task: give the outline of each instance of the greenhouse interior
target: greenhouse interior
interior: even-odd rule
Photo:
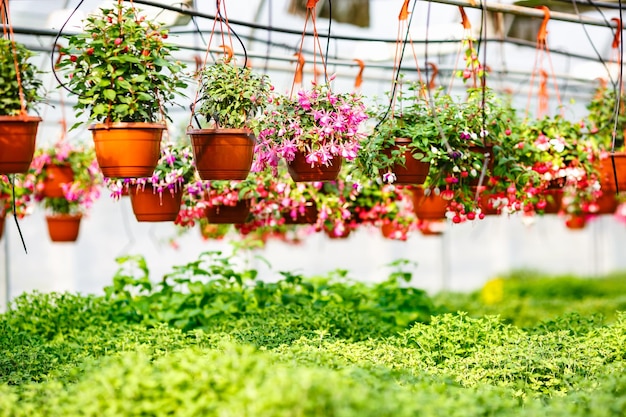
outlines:
[[[3,34],[0,51],[0,417],[43,416],[599,416],[626,417],[626,123],[622,0],[0,0]]]

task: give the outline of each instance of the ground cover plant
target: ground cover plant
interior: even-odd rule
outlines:
[[[584,302],[590,296],[604,299],[608,306],[617,306],[626,293],[624,282],[619,276],[590,280],[573,277],[544,277],[534,272],[516,272],[495,289],[493,282],[457,303],[475,310],[470,312],[449,311],[454,307],[451,294],[432,297],[411,286],[411,274],[403,271],[408,261],[402,260],[391,266],[388,280],[370,285],[351,279],[348,271],[337,271],[321,277],[307,277],[291,272],[278,273],[272,282],[257,281],[257,273],[233,256],[211,251],[189,264],[177,266],[166,277],[153,277],[141,255],[119,258],[119,270],[104,295],[50,294],[32,293],[19,296],[0,320],[0,416],[537,416],[624,416],[626,412],[626,314],[613,309],[608,316]],[[512,320],[480,312],[498,305],[506,312],[507,299],[535,299],[538,311],[513,325]],[[541,298],[561,300],[560,311],[541,303]]]

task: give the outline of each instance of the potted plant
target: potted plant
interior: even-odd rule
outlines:
[[[252,166],[255,144],[255,134],[257,117],[267,104],[272,87],[268,76],[259,74],[249,68],[236,66],[231,54],[199,71],[199,86],[198,99],[193,108],[194,116],[199,115],[203,120],[196,120],[200,126],[196,129],[189,129],[187,133],[191,139],[199,176],[205,180],[244,180],[248,175]]]
[[[72,145],[69,141],[58,141],[53,147],[38,149],[31,165],[31,173],[34,179],[35,187],[35,198],[47,211],[46,220],[50,237],[53,242],[74,242],[78,237],[81,219],[100,195],[101,175],[98,167],[94,149],[90,147]],[[62,193],[58,194],[56,188],[52,194],[46,191],[46,183],[49,183],[50,167],[65,164],[71,171],[72,175],[67,182],[53,185],[60,188]]]
[[[251,208],[255,203],[259,196],[257,189],[257,181],[253,178],[247,178],[244,180],[217,180],[209,181],[207,185],[205,198],[207,206],[206,212],[206,216],[209,222],[213,224],[240,224],[245,223],[250,220],[250,212]]]
[[[626,149],[624,149],[624,136],[626,132],[626,112],[624,100],[626,96],[622,94],[619,108],[616,110],[617,100],[616,90],[608,88],[604,85],[600,85],[592,99],[587,106],[588,113],[585,120],[585,124],[588,129],[589,136],[601,150],[600,170],[602,187],[606,190],[614,192],[626,191]],[[615,137],[612,136],[615,127]]]
[[[155,169],[160,153],[160,143],[166,120],[168,120],[167,107],[175,100],[177,93],[186,87],[182,71],[185,66],[171,55],[177,49],[166,41],[169,32],[156,23],[145,19],[132,5],[126,6],[120,2],[113,8],[100,8],[99,13],[89,15],[85,21],[83,32],[67,37],[69,46],[60,49],[63,56],[58,65],[67,78],[65,86],[70,93],[78,97],[74,108],[78,117],[86,114],[92,123],[89,127],[93,135],[98,162],[104,176],[115,178],[149,177]]]
[[[320,84],[313,82],[311,90],[299,90],[295,98],[279,94],[272,98],[272,105],[263,118],[261,131],[258,136],[257,155],[257,169],[269,167],[276,171],[280,160],[286,161],[290,175],[296,182],[307,181],[327,181],[337,179],[343,160],[351,161],[355,160],[365,134],[362,129],[362,125],[368,118],[361,96],[356,93],[334,93],[328,83]]]
[[[0,91],[0,174],[26,173],[32,160],[36,145],[36,135],[41,118],[37,116],[32,116],[27,113],[34,109],[35,105],[43,100],[40,72],[30,60],[34,54],[21,44],[11,39],[1,38],[0,43],[0,62],[4,63],[0,67],[0,79],[2,79],[2,87]]]
[[[169,142],[163,144],[160,157],[154,171],[150,177],[108,180],[107,185],[114,198],[118,199],[126,186],[137,221],[146,222],[176,221],[179,213],[184,194],[188,192],[195,193],[195,183],[194,179],[196,174],[193,157],[193,153],[189,145]]]

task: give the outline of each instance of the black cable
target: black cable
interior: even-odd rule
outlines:
[[[375,132],[387,117],[391,109],[396,92],[401,69],[402,62],[404,56],[408,38],[410,33],[410,29],[412,21],[417,0],[414,0],[413,6],[407,27],[405,38],[401,52],[400,58],[398,64],[398,68],[395,77],[390,96],[389,104],[385,112],[379,121],[374,128]]]
[[[17,217],[16,205],[15,186],[15,179],[13,174],[10,174],[9,177],[11,182],[12,196],[12,206],[14,221],[18,231],[19,236],[23,246],[25,253],[28,254],[27,248],[25,242],[19,223]]]
[[[217,13],[216,18],[221,20],[220,21],[224,23],[228,29],[236,38],[240,44],[243,50],[244,56],[244,62],[243,67],[246,67],[248,63],[248,55],[247,50],[243,41],[242,40],[233,28],[228,20],[223,17],[220,11],[219,4],[221,0],[216,0]]]
[[[59,85],[72,94],[77,95],[75,96],[80,97],[80,94],[75,92],[71,89],[64,83],[60,79],[56,71],[56,65],[54,57],[54,52],[57,47],[58,41],[62,34],[65,27],[84,2],[84,0],[80,0],[78,4],[71,13],[61,27],[58,32],[56,36],[52,45],[52,49],[50,55],[52,72]]]

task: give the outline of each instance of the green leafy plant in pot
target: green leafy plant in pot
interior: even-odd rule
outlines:
[[[77,117],[87,114],[92,124],[88,127],[92,132],[99,165],[105,177],[120,178],[146,177],[151,176],[159,158],[161,137],[168,117],[166,108],[186,86],[183,64],[171,55],[178,48],[166,42],[169,33],[157,23],[146,20],[132,5],[124,6],[120,0],[116,7],[100,9],[99,13],[92,14],[85,20],[83,33],[67,37],[69,46],[61,49],[62,57],[57,66],[64,73],[67,80],[64,86],[78,98],[74,107]]]
[[[42,82],[40,78],[41,73],[34,64],[29,61],[33,56],[33,52],[11,39],[2,38],[0,42],[0,77],[2,81],[0,85],[0,174],[26,173],[32,160],[36,145],[36,135],[41,118],[37,116],[32,116],[27,113],[43,100]]]
[[[252,165],[256,140],[257,117],[267,105],[272,87],[268,76],[256,73],[249,68],[237,66],[232,57],[232,52],[229,47],[224,57],[212,65],[207,66],[199,71],[199,88],[197,102],[193,104],[192,117],[198,122],[200,129],[189,128],[187,132],[191,139],[198,172],[202,180],[243,180],[248,176]]]

